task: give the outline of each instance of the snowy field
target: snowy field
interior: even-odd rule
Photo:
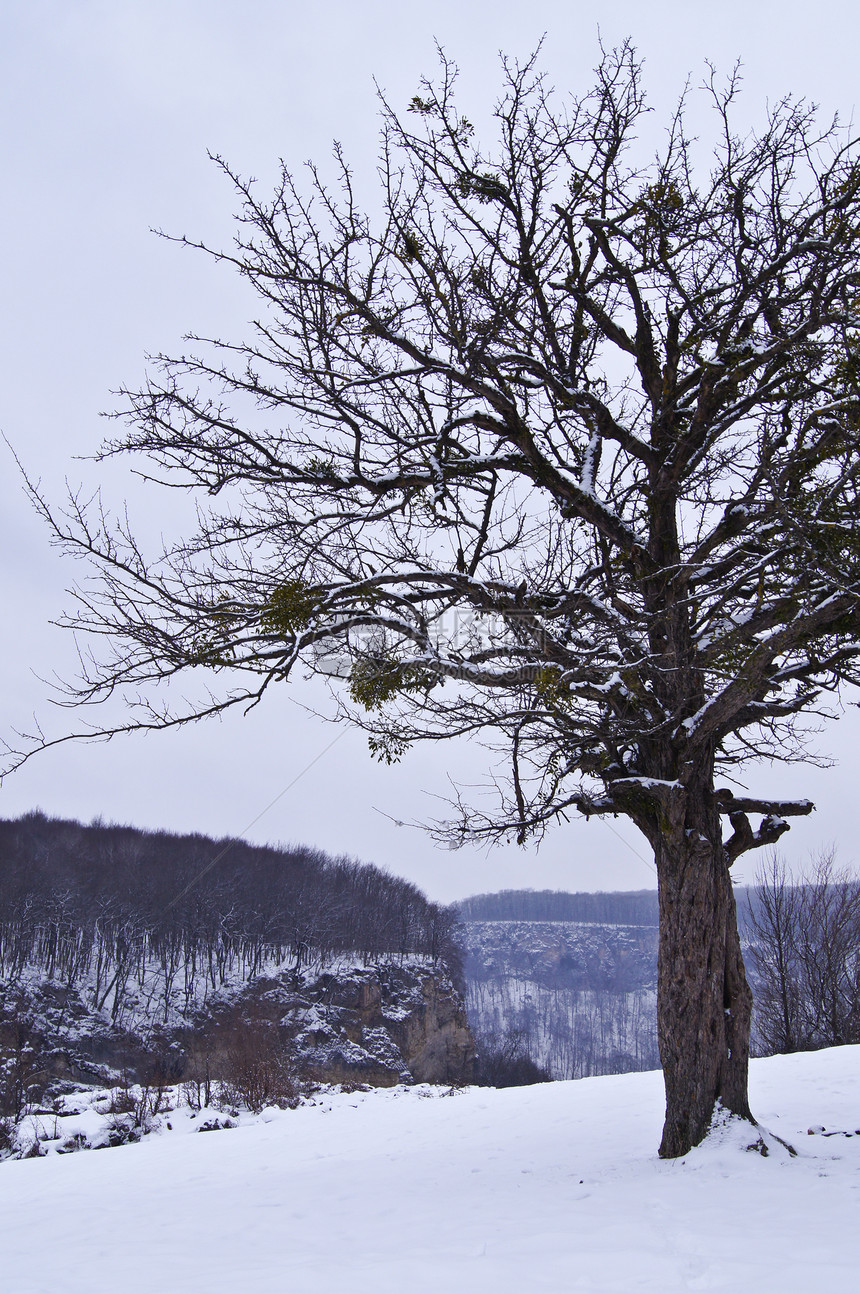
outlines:
[[[130,1146],[0,1163],[0,1284],[6,1294],[177,1294],[188,1289],[205,1294],[263,1289],[305,1294],[342,1290],[352,1294],[439,1294],[440,1289],[480,1294],[721,1290],[735,1294],[854,1293],[860,1276],[860,1047],[752,1062],[752,1102],[763,1124],[798,1148],[793,1160],[774,1139],[769,1157],[744,1149],[751,1136],[726,1127],[683,1161],[662,1163],[656,1156],[662,1113],[661,1075],[643,1073],[505,1090],[395,1089],[320,1097],[315,1105],[265,1114],[234,1129],[193,1136],[194,1120],[179,1111],[171,1129]]]

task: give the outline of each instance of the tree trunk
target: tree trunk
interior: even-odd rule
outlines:
[[[701,803],[713,798],[706,795],[698,800],[707,820],[691,825],[690,797],[683,823],[669,825],[656,844],[660,923],[658,974],[658,1039],[666,1091],[666,1117],[659,1154],[666,1158],[681,1156],[705,1137],[718,1102],[726,1109],[753,1122],[748,1103],[747,1084],[752,997],[745,974],[737,926],[736,908],[725,850],[722,845],[718,812]]]

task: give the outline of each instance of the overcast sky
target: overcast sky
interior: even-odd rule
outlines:
[[[65,480],[93,482],[94,468],[75,458],[93,453],[107,429],[99,414],[112,407],[111,389],[141,380],[147,352],[174,349],[185,331],[241,332],[247,305],[237,287],[211,265],[153,236],[152,227],[227,242],[235,203],[207,157],[207,149],[266,182],[282,157],[297,168],[307,157],[326,159],[333,139],[341,140],[362,183],[373,182],[378,120],[375,80],[394,106],[405,106],[435,62],[434,39],[460,64],[467,114],[480,124],[498,91],[498,51],[524,56],[545,36],[542,63],[558,90],[585,88],[598,55],[598,23],[604,45],[631,36],[645,60],[645,78],[657,131],[689,75],[697,85],[709,59],[724,71],[742,59],[749,121],[760,121],[767,103],[792,91],[819,101],[825,115],[856,113],[859,21],[854,3],[745,0],[580,4],[573,0],[442,0],[418,6],[379,0],[318,0],[316,6],[280,0],[7,0],[0,7],[0,94],[2,98],[2,278],[0,426],[27,468],[58,499]],[[302,708],[314,697],[286,690],[254,714],[182,731],[58,749],[34,760],[0,788],[0,816],[13,816],[39,806],[49,814],[269,841],[299,841],[380,863],[443,900],[501,887],[616,889],[655,885],[654,871],[635,829],[625,822],[575,824],[555,830],[539,850],[439,851],[422,832],[395,823],[441,816],[449,777],[476,783],[484,768],[478,751],[449,744],[412,753],[393,770],[372,763],[362,735],[335,729]],[[74,645],[50,624],[73,577],[24,501],[11,457],[4,450],[0,475],[3,730],[28,724],[34,710],[50,732],[58,732],[70,717],[51,710],[42,676],[74,672]],[[849,866],[859,859],[857,775],[860,722],[850,707],[842,723],[821,733],[819,747],[839,760],[828,772],[763,767],[750,784],[763,793],[810,795],[820,811],[791,830],[785,852],[796,859],[831,841]],[[132,489],[132,500],[150,527],[165,502]],[[128,488],[121,471],[107,477],[108,493],[120,504]]]

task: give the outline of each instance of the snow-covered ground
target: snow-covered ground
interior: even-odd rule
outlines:
[[[773,1140],[769,1157],[745,1149],[751,1135],[727,1126],[681,1162],[659,1162],[656,1152],[663,1109],[660,1073],[643,1073],[498,1091],[404,1088],[319,1096],[315,1105],[263,1113],[259,1120],[203,1136],[180,1135],[195,1125],[185,1113],[172,1129],[130,1146],[0,1163],[0,1283],[7,1294],[138,1294],[276,1289],[295,1294],[339,1290],[355,1294],[439,1294],[440,1289],[482,1294],[720,1290],[737,1294],[854,1293],[860,1276],[860,1046],[752,1063],[752,1105],[764,1125],[798,1147],[793,1159]]]

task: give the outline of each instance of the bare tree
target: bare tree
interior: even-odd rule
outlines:
[[[755,1028],[757,1045],[767,1053],[814,1049],[860,1041],[860,884],[836,864],[832,848],[814,858],[810,869],[793,884],[783,859],[773,854],[757,878],[757,887],[750,898],[749,913],[756,1005]]]
[[[753,950],[756,1030],[761,1050],[768,1054],[793,1052],[802,1047],[800,1012],[800,987],[797,948],[800,931],[801,891],[791,884],[784,860],[773,852],[757,874],[755,890],[748,897],[747,915]]]
[[[801,973],[805,1033],[809,1046],[837,1045],[860,1042],[860,884],[843,869],[837,868],[833,851],[828,851],[816,858],[812,875],[802,887],[799,939],[797,943]]]
[[[736,126],[738,77],[708,79],[714,146],[690,142],[682,101],[654,162],[637,161],[636,134],[647,111],[634,52],[627,46],[603,56],[592,91],[561,102],[530,62],[506,65],[494,146],[484,149],[454,99],[455,68],[445,59],[402,116],[383,105],[381,215],[364,214],[340,151],[332,186],[313,167],[301,184],[285,169],[271,197],[219,161],[242,203],[235,247],[206,251],[248,280],[261,311],[245,341],[190,338],[188,355],[160,358],[143,389],[125,391],[128,428],[103,453],[143,455],[146,474],[198,495],[200,529],[151,561],[124,524],[74,499],[65,518],[41,503],[58,541],[96,564],[65,623],[95,636],[96,651],[72,700],[86,702],[125,692],[135,710],[112,731],[168,727],[260,699],[303,663],[346,682],[337,695],[380,759],[397,760],[413,741],[478,735],[508,753],[494,813],[463,805],[448,829],[456,840],[512,836],[521,841],[571,813],[628,815],[653,847],[660,882],[659,1039],[668,1102],[661,1154],[679,1156],[706,1134],[716,1102],[745,1119],[751,999],[740,950],[729,867],[741,853],[775,841],[810,805],[734,794],[717,780],[758,757],[803,758],[803,718],[844,681],[854,683],[860,646],[857,573],[860,170],[855,142],[800,101],[779,102],[756,133]],[[202,666],[224,687],[184,710],[171,709],[156,685]]]

